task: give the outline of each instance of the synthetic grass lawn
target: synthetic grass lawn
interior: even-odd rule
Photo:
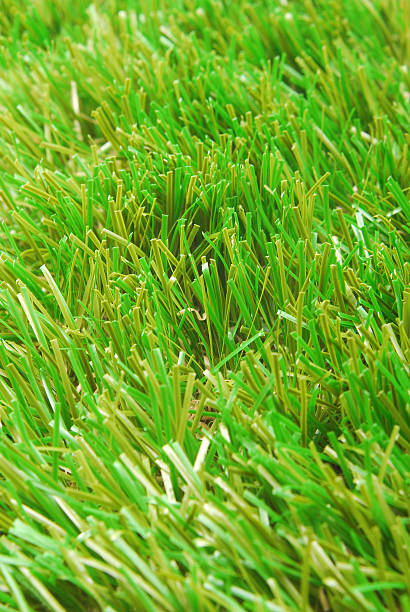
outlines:
[[[410,607],[409,467],[410,431],[409,368],[410,357],[409,104],[410,5],[407,0],[235,0],[98,0],[0,0],[0,611],[153,612],[409,611]]]

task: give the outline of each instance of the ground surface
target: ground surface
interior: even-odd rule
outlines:
[[[0,611],[211,612],[365,611],[410,610],[409,473],[410,424],[409,391],[410,324],[409,193],[409,3],[404,0],[254,0],[111,0],[0,0]]]

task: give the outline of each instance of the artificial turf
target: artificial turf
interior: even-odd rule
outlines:
[[[409,53],[410,4],[404,0],[97,0],[0,0],[0,611],[146,612],[373,612],[410,610],[409,472],[410,426],[409,373],[410,350]]]

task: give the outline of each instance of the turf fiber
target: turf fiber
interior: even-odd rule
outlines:
[[[373,612],[410,610],[409,452],[410,448],[410,298],[409,105],[410,3],[406,0],[101,0],[0,0],[0,612]]]

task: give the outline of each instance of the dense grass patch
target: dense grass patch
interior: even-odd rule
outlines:
[[[97,0],[0,0],[0,611],[153,612],[270,611],[373,612],[410,610],[409,472],[410,427],[409,88],[409,3],[397,0],[253,0]]]

